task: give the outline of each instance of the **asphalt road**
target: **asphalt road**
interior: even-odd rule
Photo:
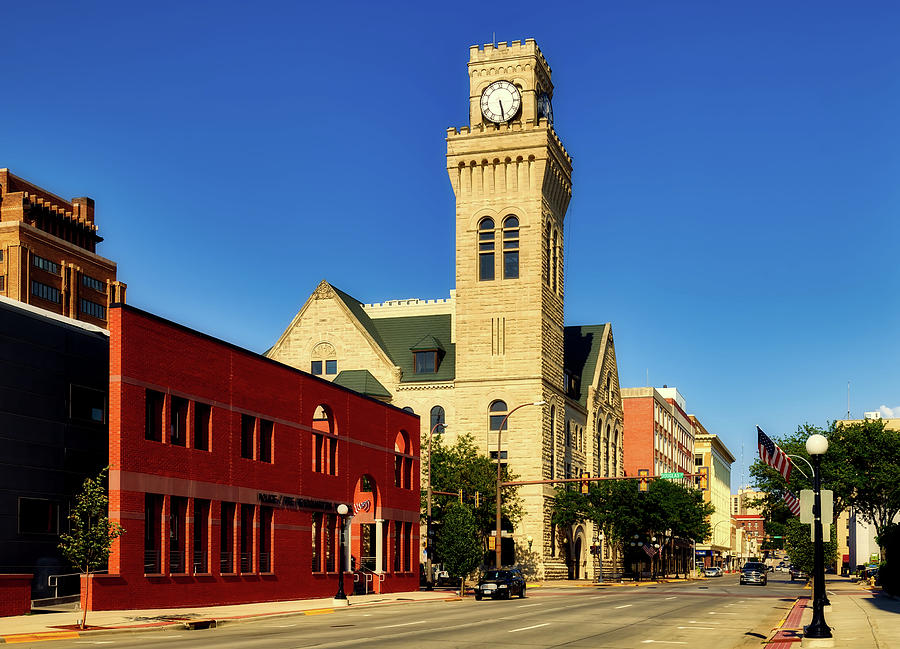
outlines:
[[[532,588],[524,599],[442,602],[412,602],[389,606],[340,609],[330,614],[282,617],[226,624],[216,629],[189,631],[154,631],[87,637],[72,641],[41,642],[40,646],[83,648],[88,644],[127,649],[131,647],[245,649],[287,649],[344,647],[429,649],[503,647],[588,649],[624,649],[653,646],[723,649],[757,647],[789,609],[796,597],[804,592],[800,583],[791,584],[783,573],[771,573],[768,586],[739,586],[737,574],[698,582],[631,587]]]

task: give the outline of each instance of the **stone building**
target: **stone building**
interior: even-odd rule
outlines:
[[[447,130],[447,170],[456,199],[456,287],[446,299],[413,299],[364,304],[323,280],[266,355],[420,415],[423,440],[437,423],[445,423],[448,443],[461,434],[471,434],[484,452],[505,461],[522,480],[544,480],[576,477],[587,471],[593,476],[623,476],[623,415],[611,324],[564,327],[563,224],[572,189],[572,160],[554,130],[551,103],[553,92],[550,67],[533,39],[470,48],[469,125]],[[586,525],[574,530],[570,549],[550,527],[548,506],[556,488],[551,484],[521,486],[526,514],[513,532],[516,558],[504,548],[504,555],[532,567],[538,577],[594,577],[601,564],[596,532]],[[509,417],[498,448],[498,431],[506,414],[521,405],[542,401],[546,405],[525,407]]]
[[[125,301],[126,285],[116,279],[117,268],[116,263],[97,254],[97,244],[103,240],[94,219],[94,201],[86,196],[67,201],[13,174],[7,169],[0,169],[0,295],[36,306],[52,312],[103,327],[107,327],[107,314],[110,304]]]

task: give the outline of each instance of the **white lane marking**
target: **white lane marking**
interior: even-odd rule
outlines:
[[[402,627],[414,625],[423,624],[427,622],[425,619],[420,621],[416,621],[404,623],[400,623],[396,624],[373,627],[376,629],[384,629],[389,628]]]
[[[674,596],[665,598],[667,600],[677,599],[675,598],[677,597]]]
[[[687,642],[675,641],[671,641],[655,640],[649,639],[651,640],[645,640],[641,642],[645,644],[650,643],[676,644],[680,644],[681,645],[688,644]]]
[[[541,623],[543,624],[539,624],[526,627],[519,628],[517,629],[509,630],[510,633],[515,632],[533,629],[543,627],[548,625],[551,623]]]
[[[516,608],[523,608],[527,607],[538,606],[542,604],[540,603],[532,603],[530,604],[525,604],[517,606]]]
[[[710,615],[736,615],[736,613],[730,612],[709,612]]]
[[[632,604],[625,604],[627,605],[623,605],[615,607],[613,608],[617,609],[620,609],[633,606]]]
[[[593,596],[588,599],[594,600],[603,598],[605,596]]]
[[[701,623],[704,624],[721,624],[720,622],[710,621],[705,621]],[[697,624],[698,622],[694,620],[691,620],[690,623],[693,624]]]
[[[296,624],[287,624],[285,625],[273,625],[268,628],[289,628],[297,626]]]
[[[698,629],[713,630],[717,630],[717,628],[715,627],[703,627],[695,626],[691,627],[679,626],[676,628],[681,630],[688,629]]]

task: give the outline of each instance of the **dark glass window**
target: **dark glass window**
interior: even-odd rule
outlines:
[[[337,360],[325,360],[325,375],[332,375],[337,374]]]
[[[322,513],[313,513],[311,517],[311,543],[312,565],[312,572],[322,572],[322,555],[321,551],[322,541]]]
[[[169,572],[174,574],[187,573],[186,549],[187,539],[186,529],[187,525],[187,498],[171,496],[170,500],[169,543]]]
[[[221,508],[220,535],[220,572],[224,574],[235,572],[234,559],[234,539],[235,503],[222,503]]]
[[[325,543],[325,572],[334,572],[336,568],[335,559],[335,545],[336,517],[333,513],[325,516]]]
[[[265,420],[260,420],[260,461],[265,462],[272,462],[273,452],[273,430],[274,426],[273,422]]]
[[[145,439],[162,442],[163,422],[163,414],[164,394],[147,389],[145,399]]]
[[[272,542],[273,510],[269,507],[260,507],[260,513],[259,536],[259,572],[267,573],[272,571]]]
[[[211,406],[207,404],[195,402],[194,407],[193,444],[197,450],[209,450],[210,446],[209,442],[210,434]]]
[[[503,223],[503,250],[504,272],[504,279],[513,279],[519,277],[519,222],[516,216],[508,216]]]
[[[193,573],[200,574],[208,573],[209,569],[208,564],[208,533],[210,506],[210,500],[194,499],[193,534],[193,541],[192,545],[193,553]]]
[[[253,531],[255,511],[255,506],[244,504],[240,506],[241,510],[240,551],[240,567],[241,573],[249,573],[253,572]]]
[[[31,291],[34,296],[55,303],[60,303],[61,299],[61,293],[57,288],[32,280],[31,285]]]
[[[104,391],[71,384],[70,389],[70,417],[77,420],[88,421],[101,424],[106,423],[106,394]]]
[[[315,361],[311,361],[311,373],[314,375],[321,375],[323,371],[322,362],[320,359]]]
[[[436,434],[444,433],[445,415],[444,409],[438,405],[432,408],[430,412],[430,429]]]
[[[0,275],[0,291],[5,291],[5,275]]]
[[[426,351],[414,351],[415,366],[414,370],[416,374],[425,373],[435,373],[437,370],[437,356],[438,352],[435,350],[430,350]]]
[[[188,402],[185,398],[171,396],[170,419],[170,443],[174,445],[185,446],[186,444],[188,413]]]
[[[32,262],[34,266],[49,273],[56,275],[60,275],[60,268],[59,264],[42,257],[32,254]]]
[[[57,535],[59,531],[59,503],[45,499],[25,498],[19,498],[18,505],[18,528],[19,534],[34,534]]]
[[[162,518],[163,495],[145,493],[145,528],[144,551],[144,574],[160,574],[161,568]]]
[[[247,415],[241,415],[241,457],[249,459],[253,459],[254,455],[254,439],[255,425],[256,421],[254,417]]]
[[[99,280],[84,274],[82,274],[82,284],[87,287],[99,292],[105,292],[106,287],[105,283]]]
[[[80,313],[99,319],[104,320],[106,319],[106,310],[105,306],[89,300],[82,298],[79,301],[79,309]]]
[[[506,420],[507,406],[505,402],[497,400],[490,405],[490,430],[496,431],[500,429],[501,425],[503,426],[503,430],[506,430],[508,426],[508,420]]]
[[[485,218],[479,223],[478,244],[479,270],[479,280],[486,281],[494,279],[494,258],[495,242],[494,221],[489,218]]]

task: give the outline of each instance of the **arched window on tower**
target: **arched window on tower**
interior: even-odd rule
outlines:
[[[444,432],[445,418],[445,412],[442,406],[436,405],[430,410],[430,426],[429,431],[433,431],[434,434],[441,434]]]
[[[607,424],[606,432],[604,462],[605,467],[604,471],[606,476],[614,475],[610,473],[610,446],[611,426]]]
[[[503,400],[498,400],[491,403],[489,408],[490,424],[490,430],[495,431],[500,430],[501,425],[503,426],[503,430],[506,430],[508,426],[508,420],[504,421],[508,412],[507,404]]]
[[[551,241],[551,226],[548,220],[545,226],[544,231],[544,243],[546,262],[543,276],[545,285],[550,286],[551,280],[551,266],[552,262]]]
[[[552,236],[551,251],[552,255],[551,274],[551,287],[553,291],[557,291],[558,273],[558,234],[554,228]]]
[[[519,221],[517,217],[510,215],[503,220],[503,275],[504,279],[514,279],[519,277]]]
[[[495,225],[493,219],[489,218],[485,218],[480,221],[478,229],[478,245],[479,281],[485,281],[494,280],[495,276]]]
[[[550,438],[550,465],[549,467],[550,479],[555,479],[556,440],[555,425],[556,415],[555,410],[555,406],[551,406],[549,418]]]

